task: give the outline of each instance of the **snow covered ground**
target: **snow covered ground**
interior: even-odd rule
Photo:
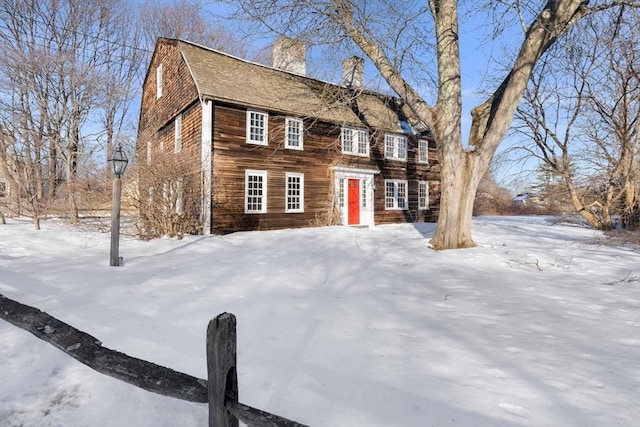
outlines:
[[[181,240],[164,239],[148,242],[122,237],[120,253],[125,259],[124,267],[109,267],[109,235],[92,229],[73,228],[52,220],[43,222],[43,230],[35,231],[29,222],[13,220],[0,227],[0,293],[40,309],[100,339],[104,346],[206,379],[205,333],[208,320],[223,312],[233,312],[238,318],[238,373],[240,402],[316,427],[325,426],[640,426],[640,252],[635,248],[598,245],[599,232],[565,224],[554,224],[546,217],[474,218],[473,229],[476,249],[435,252],[427,246],[434,224],[383,225],[370,229],[339,227],[236,233],[225,236],[188,236]],[[28,333],[0,320],[0,426],[207,426],[207,406],[156,395],[99,374]]]

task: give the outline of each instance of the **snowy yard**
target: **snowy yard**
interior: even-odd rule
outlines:
[[[0,293],[40,309],[100,339],[104,346],[202,378],[206,378],[205,332],[208,320],[223,312],[233,312],[238,318],[238,374],[240,401],[314,427],[329,426],[545,426],[640,426],[640,253],[637,248],[598,245],[600,232],[564,224],[553,224],[548,217],[474,218],[473,229],[476,249],[435,252],[427,246],[434,224],[383,225],[370,229],[339,227],[236,233],[225,236],[187,236],[181,241],[166,239],[146,242],[124,237],[119,245],[124,267],[109,267],[109,235],[94,230],[73,228],[48,220],[38,232],[27,222],[12,220],[0,227]],[[159,396],[99,374],[24,331],[0,319],[0,426],[89,426],[207,426],[207,406]]]

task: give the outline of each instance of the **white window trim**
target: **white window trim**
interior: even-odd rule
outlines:
[[[341,133],[341,143],[342,153],[357,156],[365,157],[369,157],[370,153],[369,142],[369,135],[368,131],[361,129],[347,127],[343,127]],[[345,150],[345,134],[348,130],[352,133],[351,150],[349,151]],[[360,152],[360,142],[364,142],[365,153]],[[360,137],[361,138],[365,141],[361,141]]]
[[[267,171],[261,170],[245,170],[245,192],[244,196],[245,214],[258,214],[267,212]],[[262,200],[262,210],[249,210],[248,195],[249,190],[248,186],[249,180],[249,176],[262,176]]]
[[[421,210],[429,210],[429,181],[419,181],[418,184],[418,209]],[[422,186],[425,186],[425,203],[421,205],[420,191]]]
[[[285,184],[285,211],[288,213],[300,213],[304,212],[304,173],[286,173]],[[300,207],[296,209],[289,209],[289,177],[295,177],[300,178],[300,188],[299,203]]]
[[[429,147],[428,141],[422,139],[418,141],[418,163],[425,164],[429,164],[429,150],[428,145]],[[424,160],[421,155],[424,151]],[[421,149],[424,144],[424,150]]]
[[[153,149],[152,146],[152,142],[148,140],[146,143],[146,161],[147,165],[150,165],[152,161],[153,154],[152,153]]]
[[[408,181],[406,180],[389,179],[384,181],[384,200],[385,210],[401,210],[403,211],[408,210]],[[394,188],[393,203],[393,207],[387,207],[387,194],[386,192],[388,184],[393,184]],[[398,190],[399,186],[398,184],[404,184],[405,191],[404,200],[404,207],[400,207],[398,202],[399,198]]]
[[[268,122],[269,116],[267,112],[255,110],[247,110],[246,119],[246,144],[264,145],[268,145]],[[264,120],[263,140],[255,140],[251,139],[251,114],[262,115]]]
[[[287,117],[285,120],[285,148],[289,149],[298,150],[303,150],[303,143],[304,145],[303,136],[303,130],[304,132],[303,124],[303,120],[301,119],[291,117]],[[289,127],[291,123],[297,123],[299,127],[299,146],[291,145],[289,138]]]
[[[0,187],[4,187],[4,189],[0,190],[0,198],[3,197],[9,197],[10,195],[10,187],[8,181],[4,180],[5,179],[0,179]]]
[[[174,123],[174,153],[179,153],[182,149],[182,114],[180,114],[175,118]]]
[[[402,161],[406,162],[408,155],[408,137],[401,135],[389,134],[385,134],[384,144],[385,142],[384,151],[384,155],[386,159]],[[393,147],[391,156],[387,154],[387,144],[392,140]],[[402,153],[400,149],[402,140],[404,143],[404,149]]]
[[[156,69],[156,98],[159,99],[163,94],[163,65],[161,62]]]

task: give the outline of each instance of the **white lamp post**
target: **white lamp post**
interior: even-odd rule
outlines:
[[[113,195],[111,221],[111,236],[110,259],[110,266],[118,266],[122,265],[122,259],[119,255],[119,242],[120,220],[121,192],[121,177],[127,166],[128,160],[121,146],[117,145],[111,155],[107,160],[114,176],[113,185]]]

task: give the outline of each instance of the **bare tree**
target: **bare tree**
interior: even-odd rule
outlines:
[[[206,2],[199,0],[172,0],[172,2],[160,2],[156,0],[147,0],[141,7],[140,14],[144,43],[148,50],[152,50],[158,37],[176,38],[202,44],[215,49],[221,49],[228,53],[245,57],[247,52],[245,45],[238,40],[211,17],[207,18],[207,14],[205,8]]]
[[[561,179],[576,212],[596,229],[612,229],[614,214],[627,218],[638,208],[638,155],[640,148],[640,76],[637,67],[640,56],[639,41],[640,11],[622,9],[592,16],[575,27],[568,36],[568,45],[556,49],[540,62],[524,95],[524,101],[516,114],[516,124],[522,125],[521,130],[536,144],[532,146],[526,145],[520,148],[543,163],[546,169]]]
[[[67,212],[71,222],[77,222],[79,216],[78,193],[83,186],[79,182],[91,168],[90,163],[81,171],[85,162],[90,162],[97,152],[104,152],[102,136],[106,134],[107,146],[119,135],[135,94],[132,89],[141,61],[134,30],[135,16],[126,12],[128,6],[120,0],[106,0],[99,2],[87,0],[74,0],[62,2],[52,0],[38,1],[5,0],[0,6],[0,16],[4,25],[0,27],[0,42],[5,53],[0,58],[0,121],[9,136],[5,141],[5,169],[11,170],[9,163],[22,165],[14,174],[16,180],[30,180],[19,184],[36,222],[63,193],[67,201]]]
[[[462,134],[462,96],[460,54],[459,3],[455,0],[428,0],[423,7],[418,3],[401,6],[389,0],[371,2],[352,0],[247,0],[241,2],[243,12],[278,32],[329,42],[349,41],[354,43],[372,62],[391,88],[433,132],[438,146],[441,169],[441,210],[437,228],[431,243],[435,249],[459,248],[475,246],[470,233],[474,198],[480,181],[488,169],[492,158],[505,135],[536,63],[551,46],[584,16],[625,3],[631,3],[638,7],[638,2],[618,0],[593,4],[579,0],[552,0],[542,3],[513,1],[493,2],[497,7],[514,11],[523,30],[522,40],[514,51],[513,61],[495,91],[483,102],[472,110],[472,126],[465,145]],[[412,62],[427,63],[433,52],[437,63],[435,75],[437,94],[434,103],[429,104],[412,83],[414,76],[408,70]],[[423,28],[433,28],[433,33],[425,37]],[[508,25],[504,21],[495,23],[495,27]],[[428,10],[431,21],[424,21]],[[424,55],[414,56],[410,52],[418,52]]]

